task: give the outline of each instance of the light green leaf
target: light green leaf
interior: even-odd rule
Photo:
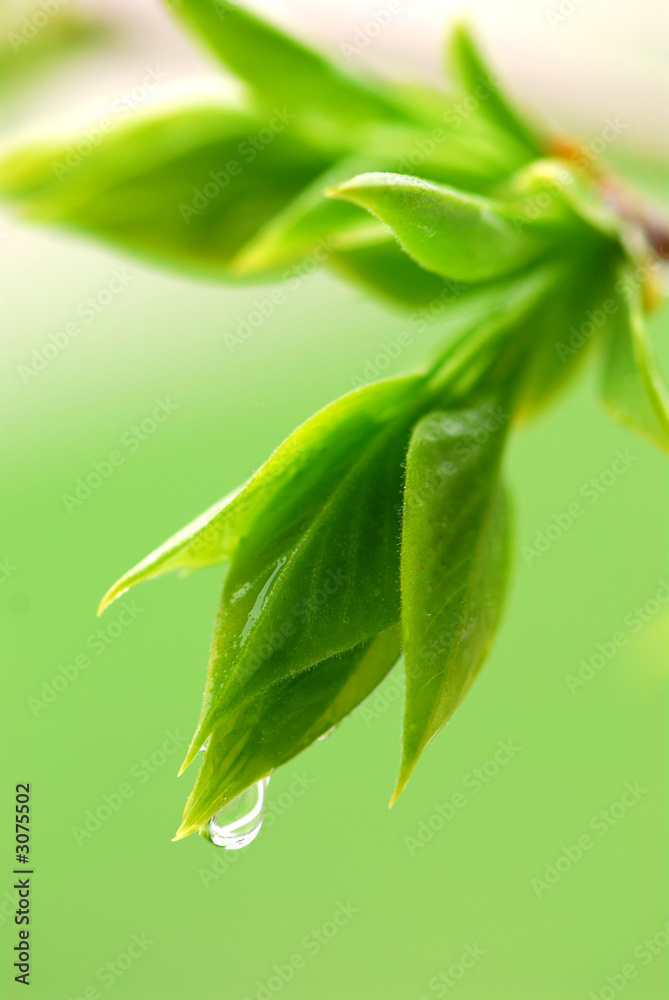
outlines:
[[[277,682],[264,691],[242,698],[237,706],[224,714],[211,733],[197,780],[185,807],[183,821],[175,839],[179,839],[199,830],[203,833],[210,818],[227,802],[295,756],[334,726],[367,696],[395,664],[400,653],[400,629],[396,624],[375,638],[286,679]]]
[[[490,118],[499,126],[522,142],[532,155],[542,155],[544,143],[538,132],[525,122],[504,95],[497,80],[493,76],[484,61],[469,30],[464,24],[456,26],[450,38],[449,53],[449,64],[454,76],[466,94],[476,102],[476,110],[481,114]]]
[[[243,275],[278,267],[294,260],[302,261],[317,252],[317,263],[327,263],[337,244],[349,233],[369,224],[369,214],[354,204],[324,198],[324,189],[378,163],[378,158],[370,155],[345,157],[320,175],[308,186],[280,213],[266,223],[243,249],[233,262],[234,273]]]
[[[15,201],[27,216],[36,220],[67,225],[166,263],[179,263],[216,276],[227,273],[229,262],[266,222],[284,209],[328,164],[323,155],[290,132],[290,121],[252,116],[227,107],[213,104],[180,107],[133,119],[102,135],[97,143],[80,144],[78,135],[17,149],[0,163],[0,194]]]
[[[177,533],[117,581],[102,600],[99,612],[135,584],[178,569],[187,571],[229,560],[242,540],[257,525],[258,539],[269,545],[298,531],[314,505],[322,503],[350,465],[352,456],[380,429],[411,405],[424,381],[418,375],[401,378],[382,380],[349,393],[322,409],[292,433],[243,487],[218,502]]]
[[[641,289],[631,267],[624,267],[619,270],[612,299],[616,310],[608,313],[605,334],[605,355],[602,386],[602,396],[604,404],[614,418],[625,426],[647,438],[664,451],[669,453],[669,395],[645,327],[641,307]]]
[[[408,452],[401,554],[402,626],[407,685],[401,769],[393,801],[399,796],[425,746],[448,722],[476,678],[491,642],[499,617],[508,563],[508,529],[505,497],[499,479],[499,466],[510,415],[499,401],[467,410],[429,413],[415,427]]]
[[[503,194],[512,204],[514,222],[520,227],[531,226],[537,231],[563,235],[566,229],[572,229],[582,239],[586,237],[602,246],[612,241],[619,244],[621,233],[620,222],[613,213],[602,201],[593,185],[565,162],[552,159],[543,159],[534,162],[510,177],[507,183],[497,189],[498,196]]]
[[[446,277],[469,282],[489,280],[519,269],[546,254],[550,244],[546,239],[534,234],[531,227],[519,229],[515,226],[508,206],[409,176],[384,173],[370,173],[359,176],[327,192],[332,196],[349,200],[366,208],[391,227],[405,250],[422,266]]]
[[[299,115],[301,128],[323,132],[322,125],[337,125],[336,142],[341,141],[342,130],[380,120],[391,120],[404,117],[401,109],[379,88],[353,76],[303,44],[252,13],[240,3],[223,0],[167,0],[172,7],[231,71],[245,81],[265,104]]]

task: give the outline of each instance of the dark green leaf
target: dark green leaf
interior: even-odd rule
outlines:
[[[217,724],[238,705],[275,684],[365,642],[399,620],[399,542],[404,459],[413,422],[425,407],[423,378],[395,379],[394,415],[377,413],[356,426],[366,431],[346,440],[316,468],[304,470],[309,487],[308,493],[298,481],[259,516],[240,539],[223,587],[214,633],[202,715],[185,764],[192,759]],[[359,391],[371,399],[376,385]]]
[[[416,425],[408,451],[401,556],[402,626],[407,685],[401,768],[394,799],[400,794],[425,746],[446,724],[466,694],[481,667],[498,622],[507,571],[508,533],[506,502],[499,480],[499,465],[510,415],[499,402],[468,410],[430,413]]]
[[[591,350],[607,321],[604,310],[609,308],[612,301],[612,287],[610,263],[611,254],[594,255],[586,249],[575,249],[561,278],[547,294],[537,309],[517,327],[515,336],[529,346],[528,358],[518,395],[517,408],[520,417],[527,418],[551,402],[554,396],[574,377],[591,354]]]
[[[183,821],[176,839],[205,828],[208,821],[224,804],[303,750],[335,725],[368,695],[394,665],[400,653],[400,626],[395,625],[375,638],[286,679],[276,682],[265,690],[242,698],[237,705],[224,714],[211,733],[200,772],[185,808]]]

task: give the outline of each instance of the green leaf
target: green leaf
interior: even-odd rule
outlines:
[[[546,254],[551,242],[532,232],[532,227],[519,228],[513,223],[511,209],[505,205],[416,178],[397,174],[371,173],[359,176],[328,192],[332,196],[349,200],[366,208],[391,227],[405,250],[423,267],[449,278],[470,282],[489,280],[519,269]]]
[[[665,452],[669,452],[669,396],[644,324],[641,306],[641,289],[631,267],[622,267],[619,272],[612,301],[614,311],[608,313],[605,334],[605,355],[602,386],[602,396],[604,404],[614,418],[625,426],[647,438]]]
[[[391,120],[404,117],[401,109],[379,88],[349,74],[319,54],[244,8],[240,3],[223,0],[168,0],[171,6],[232,72],[248,83],[261,100],[272,107],[285,105],[287,111],[300,115],[300,125],[307,131],[323,131],[322,125],[337,125],[336,141],[341,141],[342,131],[379,120]]]
[[[503,129],[518,139],[534,155],[542,155],[544,145],[539,133],[523,120],[502,92],[499,83],[493,76],[484,61],[469,30],[463,23],[454,29],[450,39],[449,63],[454,76],[466,94],[476,102],[476,108],[479,113],[488,117]]]
[[[182,107],[136,118],[102,135],[97,144],[81,145],[79,135],[18,149],[0,162],[0,193],[18,202],[28,218],[65,224],[166,263],[177,263],[219,276],[229,270],[229,262],[266,222],[284,209],[327,166],[326,158],[292,133],[290,120],[252,116],[230,108],[213,104]],[[87,152],[81,155],[76,152],[78,146]]]
[[[312,668],[275,683],[265,690],[242,698],[238,705],[224,714],[211,733],[200,772],[185,808],[183,821],[175,840],[206,828],[209,819],[227,802],[295,756],[334,726],[367,696],[395,664],[400,654],[400,628],[396,624],[373,639],[318,664]]]
[[[396,304],[409,307],[445,306],[456,299],[468,287],[463,283],[444,278],[422,267],[397,244],[393,238],[333,252],[329,262],[333,269]]]
[[[265,224],[232,263],[236,274],[250,274],[277,267],[316,254],[318,263],[327,263],[337,244],[349,233],[360,229],[361,225],[369,228],[369,214],[352,204],[325,198],[323,192],[325,188],[349,177],[357,171],[378,163],[378,158],[370,154],[346,157],[330,167],[301,192],[284,210]]]
[[[575,376],[588,358],[606,320],[605,307],[609,308],[612,301],[611,252],[593,254],[588,247],[575,248],[561,278],[548,292],[537,310],[517,326],[515,336],[529,345],[529,355],[521,381],[516,405],[518,416],[523,419],[533,415],[553,401],[554,396]]]
[[[450,719],[478,674],[491,642],[499,618],[508,564],[508,533],[506,501],[499,479],[499,465],[510,416],[499,401],[467,410],[429,413],[416,425],[408,452],[401,554],[402,628],[407,683],[401,770],[393,800],[401,793],[423,749]]]
[[[270,545],[298,531],[313,508],[327,498],[332,488],[345,474],[353,456],[378,431],[412,405],[424,381],[418,375],[382,380],[351,392],[325,407],[293,432],[244,486],[215,504],[168,540],[117,581],[102,600],[99,612],[135,584],[175,570],[187,571],[230,560],[242,540],[255,528],[258,543]]]
[[[356,422],[353,435],[343,435],[334,453],[324,451],[322,461],[303,473],[307,487],[298,479],[259,514],[240,539],[225,581],[214,631],[201,718],[184,766],[188,765],[217,724],[240,703],[274,684],[371,639],[399,620],[399,551],[404,459],[413,423],[427,405],[422,377],[388,381],[396,389],[392,406]],[[361,397],[372,399],[376,385],[358,391]]]
[[[537,231],[561,236],[567,228],[581,239],[586,238],[602,247],[611,242],[620,243],[621,233],[620,221],[602,201],[593,184],[563,161],[551,159],[541,159],[525,167],[509,178],[507,183],[497,189],[498,197],[502,194],[512,202],[514,222],[520,227],[529,226]]]

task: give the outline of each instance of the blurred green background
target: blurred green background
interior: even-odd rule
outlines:
[[[4,318],[2,615],[8,650],[3,713],[1,967],[2,996],[21,995],[13,980],[12,813],[15,783],[30,782],[32,795],[32,996],[37,1000],[165,997],[174,1000],[333,1000],[345,997],[414,1000],[443,996],[537,1000],[624,996],[660,1000],[669,987],[666,741],[669,604],[650,608],[638,631],[633,618],[669,577],[666,519],[669,479],[666,457],[609,422],[597,405],[593,373],[514,442],[509,471],[517,506],[516,570],[504,626],[483,675],[446,731],[431,745],[402,799],[390,813],[387,806],[399,758],[401,687],[399,670],[333,735],[276,773],[269,786],[267,823],[253,846],[227,853],[198,838],[170,843],[194,775],[175,775],[197,718],[221,570],[146,584],[126,601],[136,612],[120,619],[121,603],[96,620],[97,600],[116,577],[189,519],[247,477],[298,422],[348,388],[408,321],[327,275],[313,275],[271,312],[250,338],[231,351],[224,337],[268,299],[269,286],[233,289],[166,274],[80,240],[24,227],[5,215],[0,222]],[[530,565],[520,551],[575,500],[587,513]],[[78,320],[82,331],[26,383],[20,371],[69,322]],[[628,174],[669,202],[662,164],[625,153]],[[620,630],[629,641],[572,694],[567,680]],[[63,500],[116,449],[124,461],[76,508]],[[619,450],[631,457],[630,469],[590,505],[580,490],[610,467]],[[436,324],[385,371],[393,373],[418,365],[441,334]],[[100,307],[113,272],[125,269],[126,287],[88,321],[90,298]],[[656,344],[669,369],[669,311],[651,322]],[[150,419],[159,399],[173,403],[171,416],[151,430]],[[459,791],[465,803],[446,821],[438,811]],[[501,740],[515,748],[505,764],[492,764]],[[90,837],[80,833],[98,810],[104,818]],[[628,783],[638,789],[633,805],[618,806]],[[539,886],[556,862],[561,875],[550,888]],[[578,860],[572,846],[587,833],[591,845]],[[129,962],[124,959],[135,934],[144,943]],[[84,654],[91,664],[78,672],[69,665]]]

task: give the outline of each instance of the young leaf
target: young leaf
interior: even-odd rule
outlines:
[[[371,165],[378,165],[378,158],[371,155],[347,156],[330,167],[301,192],[284,210],[266,223],[233,261],[234,272],[241,275],[259,272],[308,257],[316,251],[318,263],[327,263],[339,239],[347,233],[369,223],[369,214],[354,204],[323,198],[324,188],[343,180],[362,169],[369,169]]]
[[[464,283],[445,278],[423,268],[398,245],[393,237],[375,243],[333,251],[329,262],[333,269],[396,304],[413,308],[434,306],[437,313],[460,296],[469,286]]]
[[[419,375],[383,380],[352,391],[319,411],[290,435],[246,484],[214,505],[168,540],[117,581],[101,601],[100,611],[135,584],[178,569],[187,571],[229,560],[242,540],[258,525],[258,534],[268,545],[299,530],[311,507],[322,502],[349,467],[352,457],[373,435],[413,404],[424,381]]]
[[[423,267],[449,278],[470,282],[489,280],[519,269],[546,254],[551,242],[532,232],[532,226],[522,230],[513,224],[510,207],[478,196],[467,194],[414,177],[396,174],[370,173],[359,176],[327,192],[332,196],[349,200],[366,208],[391,227],[405,250]]]
[[[408,452],[401,554],[402,626],[407,685],[401,769],[393,801],[399,796],[425,746],[446,724],[466,694],[481,667],[499,619],[508,563],[508,533],[506,501],[499,479],[499,465],[510,416],[500,402],[462,411],[429,413],[415,427]]]
[[[338,126],[338,140],[342,131],[371,121],[401,119],[404,113],[381,89],[354,77],[306,46],[244,8],[237,0],[167,0],[170,4],[231,71],[247,82],[262,101],[271,106],[286,105],[291,112],[310,115],[312,128],[315,120],[321,118]]]
[[[606,322],[605,307],[609,308],[612,301],[611,253],[593,254],[590,248],[583,247],[574,251],[570,258],[560,281],[548,292],[540,307],[517,327],[517,338],[530,346],[516,406],[519,418],[528,418],[551,402],[553,398],[576,374],[591,354],[591,350],[599,336],[600,329]]]
[[[137,118],[107,134],[84,157],[72,152],[77,140],[64,139],[19,149],[0,163],[0,192],[16,201],[27,216],[42,221],[61,223],[119,244],[134,252],[219,275],[227,272],[230,261],[267,221],[283,210],[328,165],[325,157],[291,132],[290,119],[254,117],[232,109],[212,104],[183,107]],[[256,146],[264,128],[271,137],[259,153]]]
[[[645,328],[640,304],[641,292],[631,267],[620,268],[613,299],[614,310],[608,313],[605,334],[605,357],[602,386],[603,402],[612,415],[624,425],[646,437],[664,451],[669,452],[669,396]]]
[[[392,668],[400,655],[400,628],[395,625],[371,640],[286,679],[275,683],[265,690],[242,698],[238,704],[223,715],[210,735],[201,769],[184,811],[183,821],[175,840],[207,827],[208,820],[227,802],[300,752],[333,727],[365,698]]]
[[[533,156],[541,156],[544,144],[539,134],[524,121],[502,93],[499,83],[492,75],[485,63],[468,29],[463,23],[455,27],[450,39],[450,68],[463,89],[476,103],[475,107],[481,114],[487,116],[504,130],[517,138]]]
[[[398,621],[400,612],[399,577],[400,514],[402,501],[403,463],[413,423],[426,407],[423,379],[415,380],[414,395],[405,396],[402,408],[392,417],[367,423],[365,436],[356,440],[346,439],[336,462],[329,458],[315,470],[308,470],[313,484],[308,494],[296,489],[265,510],[248,528],[235,551],[223,588],[215,627],[201,717],[184,766],[190,762],[217,724],[240,703],[283,680],[371,639]]]

